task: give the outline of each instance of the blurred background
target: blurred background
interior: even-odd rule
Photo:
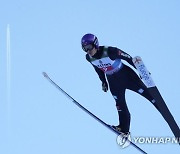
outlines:
[[[97,36],[101,45],[115,46],[123,50],[128,53],[133,57],[138,55],[142,57],[154,80],[161,93],[178,124],[180,123],[179,112],[179,97],[180,93],[179,89],[180,83],[179,79],[180,75],[179,65],[180,49],[180,17],[180,1],[176,0],[154,0],[148,1],[140,0],[136,1],[130,0],[109,0],[105,1],[101,0],[95,0],[87,1],[79,0],[75,1],[71,0],[49,0],[45,1],[39,0],[18,0],[14,1],[10,0],[1,0],[0,5],[0,99],[0,153],[5,154],[72,154],[77,153],[81,154],[102,153],[124,154],[129,153],[137,154],[141,153],[131,146],[122,150],[116,142],[116,135],[114,134],[78,108],[54,87],[44,79],[41,72],[46,71],[55,82],[81,104],[107,123],[114,125],[118,124],[118,117],[114,100],[110,93],[104,93],[101,89],[101,83],[96,73],[91,65],[85,60],[85,54],[81,48],[80,39],[86,33],[92,33]],[[132,120],[131,125],[131,133],[133,137],[144,136],[156,136],[160,137],[169,136],[173,137],[173,134],[164,120],[158,112],[147,100],[131,91],[127,91],[126,96],[128,106],[131,113]],[[148,153],[172,153],[177,154],[179,150],[178,144],[137,144]]]

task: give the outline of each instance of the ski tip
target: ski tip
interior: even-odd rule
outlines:
[[[42,72],[42,73],[44,77],[48,77],[47,73],[46,72]]]

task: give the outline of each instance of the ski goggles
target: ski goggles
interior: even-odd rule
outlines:
[[[94,47],[94,45],[92,44],[87,44],[89,45],[82,46],[83,50],[86,52],[91,51]]]

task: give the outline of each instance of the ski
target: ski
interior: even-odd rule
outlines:
[[[167,106],[159,91],[154,82],[151,76],[151,75],[145,65],[141,58],[142,57],[137,56],[133,58],[133,62],[136,67],[137,70],[142,80],[148,89],[148,90],[151,95],[155,100],[155,104],[156,104],[158,110],[165,120],[169,126],[174,135],[180,145],[179,138],[180,140],[180,130],[177,124]]]
[[[46,72],[43,72],[43,76],[54,86],[66,96],[76,105],[81,109],[91,116],[92,117],[97,121],[107,128],[113,132],[117,135],[119,135],[117,136],[121,135],[121,133],[113,128],[112,126],[106,123],[99,118],[84,107],[79,103],[65,91],[57,84],[50,78]],[[144,154],[148,154],[147,153],[131,141],[129,139],[128,141],[131,145],[142,153]]]

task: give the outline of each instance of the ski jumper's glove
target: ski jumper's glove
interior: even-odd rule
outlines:
[[[105,92],[109,91],[108,90],[108,86],[107,82],[103,82],[102,85],[102,90]]]

